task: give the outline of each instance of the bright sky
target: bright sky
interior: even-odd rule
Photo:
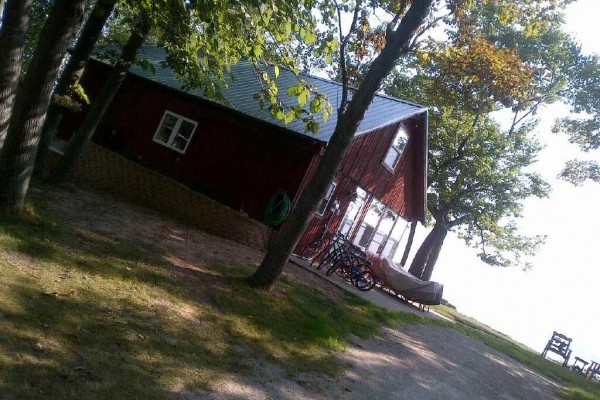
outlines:
[[[539,139],[548,146],[541,154],[535,168],[546,177],[554,189],[549,199],[527,201],[522,224],[524,234],[546,234],[548,238],[546,244],[533,261],[534,269],[526,273],[518,269],[492,268],[480,262],[473,251],[452,235],[448,235],[432,278],[445,284],[444,296],[464,314],[472,316],[540,352],[554,330],[573,338],[573,355],[589,360],[600,361],[600,236],[597,232],[600,228],[600,184],[587,184],[581,187],[574,187],[555,178],[565,161],[582,154],[563,137],[552,134],[550,128],[555,118],[566,110],[565,106],[552,105],[538,115],[543,120],[538,130]],[[584,51],[600,53],[600,33],[597,18],[600,13],[600,0],[580,0],[569,8],[567,15],[567,28],[582,43]],[[420,243],[426,233],[422,228],[414,243]],[[600,157],[600,151],[590,156]]]

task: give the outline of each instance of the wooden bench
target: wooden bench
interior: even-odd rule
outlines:
[[[567,367],[571,353],[570,345],[573,340],[564,335],[554,331],[552,337],[548,342],[546,346],[541,355],[542,357],[546,358],[548,351],[554,352],[563,358],[563,366]]]

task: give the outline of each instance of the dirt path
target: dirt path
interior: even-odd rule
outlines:
[[[529,370],[515,361],[455,330],[431,325],[404,325],[395,330],[386,329],[380,335],[363,340],[356,337],[346,352],[338,355],[349,367],[344,375],[335,379],[307,374],[290,379],[283,371],[271,365],[258,362],[252,376],[231,376],[213,384],[210,391],[202,393],[179,392],[178,397],[189,400],[210,399],[406,399],[414,400],[437,399],[500,399],[504,400],[517,399],[556,399],[557,385]],[[72,193],[59,191],[53,193],[51,207],[59,221],[70,224],[82,231],[111,232],[111,237],[151,244],[164,249],[166,261],[183,268],[191,264],[215,263],[258,265],[262,256],[259,251],[233,242],[208,235],[147,211],[115,200],[107,195],[76,190]],[[341,289],[300,268],[289,264],[286,273],[296,279],[321,287],[324,293],[334,297]]]

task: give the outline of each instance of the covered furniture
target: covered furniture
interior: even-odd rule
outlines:
[[[408,300],[416,302],[422,305],[437,305],[441,303],[443,292],[443,285],[439,283],[431,281],[423,281],[404,270],[400,264],[396,264],[391,258],[384,258],[380,264],[380,277],[382,287],[390,289],[396,294],[402,296]]]
[[[545,358],[549,350],[557,354],[562,357],[564,361],[562,365],[566,367],[568,363],[571,353],[570,345],[573,340],[564,335],[554,331],[552,336],[542,353],[541,356]]]

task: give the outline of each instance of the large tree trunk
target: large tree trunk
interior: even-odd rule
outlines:
[[[387,76],[398,60],[406,51],[408,43],[429,12],[432,0],[422,0],[413,2],[407,13],[396,30],[388,36],[386,45],[373,62],[361,84],[354,94],[346,109],[338,111],[338,117],[336,127],[315,175],[301,196],[296,206],[291,212],[279,231],[261,264],[254,274],[248,278],[248,283],[253,287],[271,290],[275,284],[298,241],[308,225],[311,217],[315,211],[319,202],[324,196],[329,185],[336,173],[349,145],[368,106],[371,102],[383,79]]]
[[[424,269],[422,274],[420,278],[426,281],[430,280],[433,270],[435,266],[448,231],[444,227],[438,230],[436,235]]]
[[[9,121],[14,103],[22,62],[22,58],[25,41],[26,33],[29,21],[29,12],[32,4],[32,0],[9,0],[2,13],[2,24],[0,32],[0,151],[2,150],[7,133]]]
[[[409,273],[418,278],[425,280],[429,280],[438,257],[445,238],[447,234],[447,229],[439,223],[436,223],[431,231],[421,245],[414,258],[409,269]]]
[[[408,239],[402,258],[400,262],[401,265],[404,266],[408,258],[410,251],[411,250],[418,221],[413,221],[411,224]]]
[[[414,276],[420,278],[423,273],[425,266],[433,245],[434,239],[436,233],[435,228],[429,233],[417,251],[412,261],[408,272]]]
[[[135,59],[137,53],[144,41],[150,30],[151,26],[150,22],[148,18],[142,17],[141,19],[132,30],[130,37],[124,46],[120,57],[110,74],[96,99],[92,104],[91,108],[87,112],[81,125],[77,131],[68,142],[65,148],[64,152],[55,169],[47,180],[51,183],[60,184],[64,182],[75,164],[81,156],[87,143],[92,137],[109,107],[111,102],[124,80],[131,65]]]
[[[31,176],[42,127],[54,83],[67,48],[83,18],[85,0],[56,0],[43,28],[35,51],[24,80],[19,88],[10,120],[5,144],[0,162],[0,207],[11,212],[19,212],[22,207]]]
[[[86,21],[80,33],[76,43],[64,68],[56,84],[53,95],[65,95],[69,94],[70,88],[79,82],[85,66],[91,55],[97,41],[108,18],[112,12],[117,0],[97,0]],[[39,174],[42,170],[49,147],[58,129],[58,127],[63,115],[63,109],[53,101],[51,101],[43,128],[39,147],[34,168],[34,174]]]

